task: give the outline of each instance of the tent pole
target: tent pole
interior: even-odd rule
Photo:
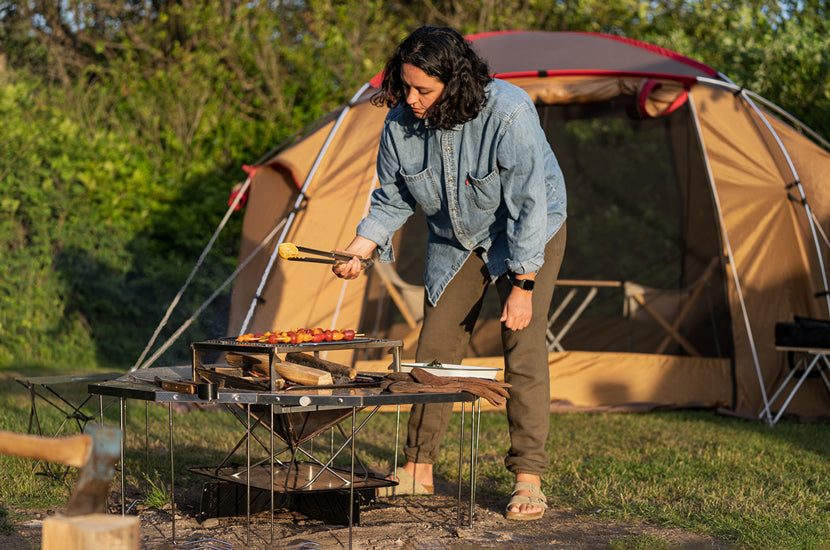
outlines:
[[[248,264],[261,249],[269,243],[286,222],[286,219],[282,219],[257,246],[237,267],[234,271],[199,307],[188,320],[186,320],[148,360],[139,366],[132,368],[129,372],[142,368],[146,368],[158,359],[192,323],[201,313],[236,277]]]
[[[760,364],[741,286],[737,272],[733,253],[726,227],[722,209],[714,183],[714,179],[709,158],[702,140],[701,129],[693,94],[690,89],[689,96],[689,103],[702,157],[704,162],[718,220],[722,231],[727,257],[732,274],[733,282],[735,286],[748,339],[764,405],[762,415],[766,414],[768,423],[772,424],[772,417],[768,398],[761,371]]]
[[[779,136],[772,127],[767,118],[761,111],[753,100],[742,90],[741,95],[748,103],[763,122],[767,129],[773,137],[780,151],[786,160],[794,182],[798,188],[802,204],[805,209],[816,250],[820,274],[822,279],[824,295],[828,313],[830,316],[830,292],[828,292],[828,283],[826,271],[822,255],[821,244],[817,234],[812,211],[807,201],[806,194],[800,180],[799,176],[790,156]]]
[[[138,369],[161,331],[168,321],[173,310],[176,306],[209,252],[212,248],[219,235],[224,228],[233,212],[235,211],[251,183],[251,176],[249,175],[229,206],[224,216],[216,230],[198,259],[194,267],[185,282],[172,301],[167,310],[163,318],[158,325],[142,353],[133,366],[128,372],[132,372]]]
[[[733,92],[742,92],[750,96],[756,101],[760,103],[789,121],[792,126],[808,135],[827,150],[830,151],[830,143],[819,134],[779,106],[754,92],[744,89],[725,78],[728,82],[718,80],[705,77],[698,77],[696,81],[715,87],[720,87],[725,88]]]
[[[363,85],[342,110],[315,160],[313,165],[302,185],[298,196],[288,217],[282,232],[270,257],[240,329],[240,333],[245,333],[252,317],[258,301],[257,299],[261,294],[267,281],[278,253],[279,244],[283,243],[288,232],[293,224],[294,219],[305,198],[307,189],[330,145],[338,131],[346,115],[370,85],[368,82]]]
[[[768,119],[758,107],[759,102],[786,118],[792,125],[807,133],[826,149],[830,150],[830,144],[819,135],[784,110],[760,96],[744,89],[730,82],[728,83],[717,80],[700,77],[697,81],[715,87],[722,87],[739,93],[756,114],[763,122],[768,131],[775,141],[786,161],[794,182],[799,190],[800,198],[805,210],[816,250],[819,270],[822,281],[824,295],[828,313],[830,316],[830,293],[826,269],[822,255],[821,244],[817,234],[816,222],[797,171],[787,150],[777,133],[772,127]]]

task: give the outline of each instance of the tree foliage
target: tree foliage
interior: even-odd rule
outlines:
[[[390,48],[415,27],[424,23],[456,27],[464,33],[511,29],[578,30],[610,33],[655,43],[711,65],[737,82],[777,103],[826,136],[830,131],[830,74],[827,1],[705,0],[367,0],[271,1],[138,0],[32,0],[24,3],[0,1],[0,186],[0,243],[4,249],[0,292],[0,366],[28,362],[132,364],[224,212],[229,188],[243,176],[239,168],[343,101],[381,68]],[[180,306],[182,322],[234,267],[240,221],[237,216],[218,244],[205,272]],[[190,340],[222,333],[225,313],[220,306],[188,331]],[[186,349],[168,360],[187,359]]]

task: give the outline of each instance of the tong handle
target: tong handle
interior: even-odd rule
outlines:
[[[331,252],[314,249],[301,246],[296,246],[297,250],[300,252],[322,256],[345,261],[351,260],[353,256],[348,254],[340,253],[332,251]]]
[[[332,251],[328,252],[301,246],[296,246],[297,250],[301,252],[323,256],[332,259],[328,261],[324,261],[311,259],[303,259],[300,261],[315,261],[321,263],[334,263],[337,261],[349,261],[356,256]],[[364,269],[372,267],[374,262],[371,258],[360,258]]]

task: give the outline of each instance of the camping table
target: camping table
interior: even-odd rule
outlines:
[[[802,354],[798,361],[790,370],[787,376],[769,400],[764,410],[760,413],[759,418],[766,415],[771,425],[775,425],[781,417],[795,395],[814,368],[824,381],[826,387],[830,390],[830,380],[827,375],[826,370],[830,369],[830,349],[817,347],[805,347],[775,346],[776,351]],[[799,367],[804,368],[797,381],[774,418],[770,409],[771,405],[782,393],[791,380],[799,373]]]
[[[47,435],[54,437],[61,435],[67,424],[76,426],[78,433],[82,433],[86,425],[93,417],[87,414],[83,409],[92,397],[87,393],[76,399],[69,395],[68,389],[73,385],[116,379],[122,373],[109,372],[105,373],[70,375],[64,375],[16,378],[17,382],[26,387],[30,395],[30,408],[28,434]],[[49,405],[62,415],[62,420],[54,433],[44,434],[38,411],[38,401]],[[62,481],[70,467],[64,467],[63,473],[59,475],[47,461],[43,463],[45,474]]]
[[[348,444],[351,448],[351,464],[349,481],[343,485],[343,489],[349,488],[350,504],[354,497],[354,470],[355,442],[357,433],[381,407],[421,403],[462,403],[462,434],[459,440],[459,483],[457,521],[460,526],[462,505],[461,480],[463,461],[463,428],[466,403],[471,403],[474,412],[478,398],[468,393],[419,393],[415,394],[385,393],[379,388],[348,388],[331,390],[331,395],[320,395],[310,387],[308,391],[256,392],[225,388],[220,388],[216,399],[209,401],[203,400],[194,394],[185,394],[164,390],[146,382],[137,381],[134,377],[123,377],[119,379],[89,385],[89,393],[115,397],[121,400],[121,427],[123,434],[121,456],[121,484],[122,514],[126,513],[125,500],[124,462],[126,431],[124,408],[127,399],[131,399],[168,404],[168,420],[171,475],[170,481],[172,509],[172,537],[175,545],[174,439],[172,403],[221,403],[245,406],[250,420],[250,406],[256,404],[270,406],[272,414],[333,409],[351,409],[351,434],[338,453]],[[469,521],[472,526],[475,498],[478,419],[473,411],[471,425],[470,460],[470,498]],[[151,380],[157,375],[170,378],[186,378],[191,370],[190,366],[141,369],[142,377]],[[249,423],[246,435],[246,487],[249,501],[246,519],[250,531],[250,444],[251,432]],[[357,410],[372,406],[369,417],[357,428],[354,420]],[[273,493],[278,492],[275,487],[271,494],[271,537],[273,543]],[[349,517],[349,547],[351,547],[353,521],[351,511]],[[394,447],[397,458],[397,436]],[[273,437],[270,450],[273,458]]]

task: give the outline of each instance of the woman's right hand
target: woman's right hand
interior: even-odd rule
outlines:
[[[355,256],[350,261],[340,261],[332,267],[332,271],[337,277],[349,280],[357,278],[359,276],[362,269],[362,264],[359,257]],[[349,253],[346,251],[336,250],[338,252]]]
[[[349,280],[357,278],[362,270],[361,258],[369,258],[377,245],[373,241],[357,235],[345,250],[337,250],[337,252],[355,255],[351,260],[336,263],[332,268],[333,272],[337,277]]]

